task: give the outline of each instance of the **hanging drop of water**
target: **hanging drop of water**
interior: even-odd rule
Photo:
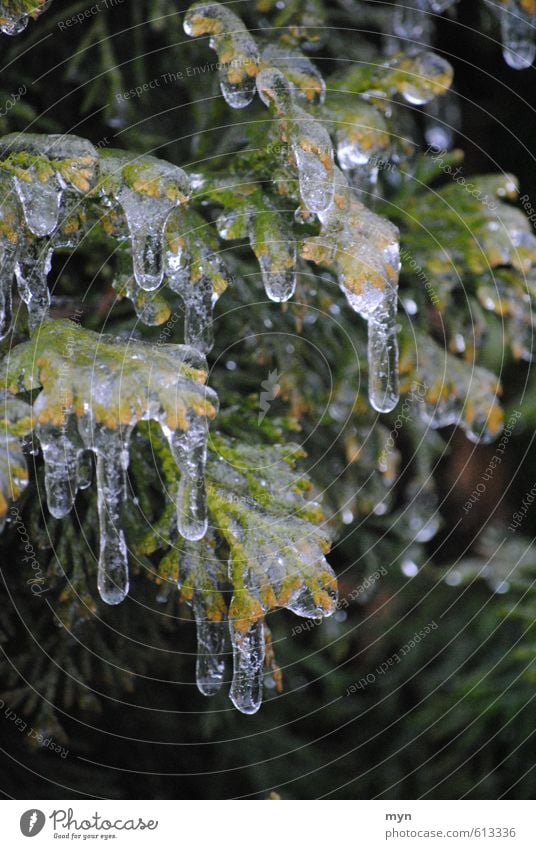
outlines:
[[[233,654],[233,674],[232,683],[229,694],[231,700],[237,709],[244,714],[255,714],[261,706],[263,691],[263,672],[265,653],[265,645],[264,628],[262,620],[257,621],[245,631],[240,630],[231,619],[229,623]]]

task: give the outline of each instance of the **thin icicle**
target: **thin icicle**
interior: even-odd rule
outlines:
[[[378,412],[385,413],[395,408],[399,398],[398,371],[398,350],[396,317],[397,313],[397,292],[395,287],[386,290],[381,306],[373,312],[368,320],[368,365],[369,379],[368,390],[370,403]]]
[[[189,416],[188,427],[186,431],[173,431],[168,438],[170,447],[181,474],[177,495],[177,520],[179,533],[186,539],[192,541],[199,540],[205,535],[208,525],[204,475],[207,453],[208,423],[203,416]]]
[[[202,591],[194,594],[192,605],[196,623],[197,637],[197,647],[196,680],[198,688],[204,696],[213,696],[222,686],[224,674],[224,660],[223,656],[225,636],[225,621],[211,621],[208,617]]]
[[[110,605],[116,605],[122,602],[129,592],[128,552],[123,530],[121,526],[121,510],[125,495],[123,477],[123,442],[119,434],[109,431],[95,448],[97,463],[96,469],[100,539],[98,574],[98,590],[103,601]]]
[[[237,709],[244,714],[253,714],[258,711],[262,702],[263,688],[263,672],[265,653],[265,641],[263,620],[259,619],[244,630],[244,622],[229,622],[230,633],[233,650],[233,673],[232,682],[229,694],[231,700]]]

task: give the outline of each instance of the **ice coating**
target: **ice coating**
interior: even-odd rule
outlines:
[[[435,428],[458,425],[470,441],[486,443],[493,441],[502,430],[504,414],[499,402],[501,387],[497,377],[486,369],[447,353],[427,336],[418,334],[415,351],[405,351],[403,368],[405,372],[410,362],[425,390],[418,405],[421,418],[425,425]]]
[[[323,104],[325,99],[326,85],[323,77],[308,57],[304,56],[299,50],[288,46],[274,45],[267,45],[262,53],[262,67],[277,67],[294,86],[294,94],[303,98],[306,102],[314,104]]]
[[[101,161],[101,192],[109,202],[119,204],[124,212],[130,237],[134,274],[137,284],[146,291],[152,291],[161,285],[164,272],[164,232],[167,220],[172,210],[180,204],[186,202],[190,191],[190,185],[184,170],[148,155],[136,160],[129,156],[107,151]]]
[[[511,67],[517,70],[522,70],[531,67],[536,56],[536,17],[515,0],[506,0],[499,10],[503,55],[505,62]]]
[[[215,544],[209,532],[206,539],[199,543],[185,543],[180,561],[179,578],[178,585],[182,595],[191,606],[196,623],[198,649],[196,667],[196,680],[199,691],[206,696],[213,696],[222,686],[224,675],[224,658],[225,636],[227,628],[226,617],[226,606],[221,590],[225,582],[224,564],[215,555],[214,550]]]
[[[203,218],[191,210],[180,209],[171,214],[166,233],[166,253],[165,272],[170,288],[181,296],[185,307],[185,342],[205,354],[212,349],[214,342],[213,328],[212,323],[214,306],[221,295],[232,282],[231,277],[221,256],[219,242],[210,231]]]
[[[187,422],[187,428],[181,432],[174,431],[169,434],[168,440],[172,453],[180,471],[180,478],[177,495],[177,526],[180,534],[186,539],[192,541],[199,540],[205,535],[208,524],[204,475],[207,453],[208,426],[206,420],[191,414]]]
[[[233,440],[223,440],[218,434],[216,459],[211,455],[207,469],[208,493],[215,533],[227,543],[230,551],[228,581],[235,590],[229,608],[229,624],[233,653],[233,679],[230,696],[236,707],[245,714],[258,711],[262,697],[262,677],[265,652],[264,616],[271,610],[282,606],[304,617],[323,617],[331,615],[336,609],[337,596],[335,576],[325,558],[325,552],[329,546],[325,533],[308,521],[313,515],[318,522],[318,506],[307,502],[297,487],[288,458],[284,459],[280,447],[264,448],[262,468],[258,468],[259,454],[256,446],[236,445]],[[271,509],[259,502],[270,493]],[[229,499],[229,489],[236,497]]]
[[[252,249],[258,261],[266,294],[273,302],[283,302],[291,298],[295,291],[297,280],[296,264],[297,260],[296,241],[288,236],[289,228],[282,217],[272,205],[259,193],[250,202],[246,201],[242,209],[222,214],[217,221],[218,231],[222,238],[231,239],[248,238]]]
[[[99,552],[97,586],[101,598],[106,604],[116,605],[122,602],[129,592],[129,579],[128,552],[122,524],[122,507],[126,497],[124,481],[125,459],[123,438],[120,432],[96,423],[90,414],[80,418],[80,431],[86,448],[94,453],[96,458],[96,473],[97,501],[99,521]]]
[[[211,621],[207,619],[204,604],[199,598],[194,598],[193,608],[197,629],[197,646],[196,680],[198,688],[203,695],[212,696],[220,689],[223,682],[224,670],[224,661],[223,657],[225,638],[225,623],[221,621]]]
[[[38,180],[34,168],[34,173],[29,175],[29,181],[14,177],[14,182],[17,193],[22,205],[27,226],[35,236],[41,237],[51,234],[57,226],[61,202],[62,190],[54,173],[46,180]]]
[[[264,625],[262,620],[255,622],[244,630],[240,624],[230,619],[230,633],[233,650],[233,675],[229,696],[234,705],[242,714],[255,714],[261,706],[263,693],[263,671],[266,648],[265,644]]]
[[[0,30],[3,34],[13,36],[17,35],[24,31],[29,23],[29,19],[28,15],[16,16],[7,16],[6,11],[3,6],[0,6]]]
[[[43,454],[44,464],[45,486],[48,508],[52,516],[59,519],[65,517],[70,511],[74,503],[78,486],[78,458],[81,447],[73,417],[69,416],[61,428],[49,425],[37,425],[36,432]]]
[[[86,450],[96,456],[100,535],[99,590],[104,602],[118,604],[128,591],[128,563],[126,544],[121,525],[121,508],[125,495],[125,475],[129,464],[128,445],[132,429],[140,420],[156,421],[173,448],[181,473],[179,488],[179,526],[189,538],[199,539],[206,528],[206,508],[203,476],[208,423],[217,413],[217,395],[203,384],[206,378],[206,363],[200,353],[186,346],[168,344],[157,346],[92,333],[67,320],[44,321],[32,340],[16,347],[3,367],[3,380],[11,393],[43,387],[34,405],[37,432],[44,453],[47,496],[51,512],[58,517],[65,515],[72,506],[77,489],[89,485],[91,474]],[[77,368],[65,369],[66,350]],[[79,437],[73,427],[75,418],[78,422]]]
[[[261,70],[257,77],[257,89],[264,104],[273,108],[280,124],[282,137],[289,142],[293,153],[299,177],[300,193],[304,203],[309,210],[316,213],[322,212],[330,206],[333,200],[334,182],[333,150],[330,137],[325,128],[294,102],[290,83],[282,73],[275,68]]]
[[[336,169],[336,184],[334,205],[319,217],[322,225],[320,235],[306,239],[302,249],[302,256],[310,261],[333,268],[337,275],[339,284],[351,307],[368,321],[369,398],[373,407],[380,412],[389,412],[398,402],[398,349],[396,320],[398,275],[400,268],[398,229],[387,220],[373,213],[357,200],[342,173]]]
[[[34,330],[47,318],[50,302],[50,294],[48,288],[48,277],[51,267],[53,250],[47,238],[40,239],[29,237],[22,245],[15,264],[15,272],[19,292],[22,299],[28,307],[30,330]]]
[[[219,61],[222,66],[218,70],[221,91],[227,103],[234,108],[246,108],[252,101],[255,94],[255,78],[259,65],[259,55],[256,43],[245,27],[240,18],[228,7],[221,4],[201,1],[192,5],[186,13],[183,24],[186,34],[195,37],[210,34],[210,47],[217,52]]]

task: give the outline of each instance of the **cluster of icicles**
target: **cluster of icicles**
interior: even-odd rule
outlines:
[[[487,5],[499,19],[500,24],[503,56],[506,63],[516,70],[528,69],[532,65],[536,56],[536,19],[533,0],[488,0]],[[393,13],[393,34],[396,38],[404,40],[410,48],[412,43],[431,39],[434,16],[442,13],[455,4],[458,0],[400,0]]]
[[[19,34],[25,30],[28,25],[30,19],[30,15],[26,13],[14,12],[13,7],[15,4],[9,2],[5,3],[0,3],[0,31],[6,35],[14,36]],[[41,5],[37,4],[33,14],[41,14],[48,9],[53,0],[45,0]]]
[[[396,332],[396,311],[398,274],[400,267],[398,233],[394,226],[384,226],[381,219],[361,206],[361,213],[369,219],[364,227],[351,228],[341,225],[341,215],[335,202],[337,183],[344,194],[349,190],[345,176],[335,167],[332,142],[326,128],[299,105],[300,92],[280,67],[266,67],[270,59],[278,62],[279,56],[261,55],[254,40],[233,11],[216,3],[199,2],[193,5],[185,15],[184,30],[191,36],[211,33],[210,45],[218,54],[221,66],[219,71],[221,91],[228,104],[235,108],[246,108],[257,93],[264,104],[274,112],[279,122],[282,136],[290,146],[298,176],[301,200],[308,214],[316,215],[333,249],[332,264],[337,266],[335,254],[352,257],[358,265],[369,265],[371,278],[357,289],[339,267],[338,282],[351,307],[367,321],[369,332],[368,356],[369,384],[369,401],[378,412],[390,412],[398,401],[398,348]],[[267,241],[268,253],[261,264],[266,295],[274,301],[286,301],[293,295],[296,284],[296,271],[292,261],[296,253],[277,242]],[[380,250],[370,242],[370,234],[375,232],[388,235]],[[307,74],[316,81],[318,73],[305,57],[300,57]],[[229,227],[225,217],[219,233],[224,237]],[[325,91],[319,87],[321,101]]]

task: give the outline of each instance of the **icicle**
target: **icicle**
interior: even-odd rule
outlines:
[[[196,623],[197,635],[197,647],[196,680],[198,688],[203,695],[212,696],[219,690],[223,682],[224,670],[224,661],[223,657],[225,634],[225,623],[221,621],[211,621],[208,617],[202,591],[194,594],[192,605]]]
[[[368,392],[370,402],[374,409],[382,413],[386,413],[394,409],[399,399],[398,374],[398,350],[396,317],[397,313],[397,289],[388,287],[380,307],[373,312],[368,320]]]
[[[527,69],[532,65],[536,56],[536,17],[514,0],[507,0],[506,4],[499,9],[504,59],[509,66],[517,70]]]
[[[206,533],[208,520],[207,513],[204,474],[207,452],[208,425],[205,417],[192,415],[189,417],[187,430],[166,433],[170,447],[181,474],[177,495],[177,520],[179,533],[186,539],[192,541],[201,539]]]
[[[134,273],[138,286],[147,291],[152,291],[162,284],[164,271],[164,254],[163,243],[165,226],[171,211],[186,200],[190,188],[188,178],[182,169],[149,156],[134,160],[122,155],[112,155],[108,152],[102,159],[103,191],[106,197],[120,204],[126,217],[131,243]]]
[[[243,630],[244,622],[229,622],[230,632],[233,649],[233,677],[229,695],[236,708],[244,714],[255,714],[261,706],[263,691],[263,672],[265,653],[265,642],[263,622],[261,618]]]
[[[291,87],[288,81],[281,72],[273,67],[260,72],[257,77],[257,87],[261,98],[266,106],[274,106],[281,123],[283,133],[290,143],[298,170],[300,193],[304,203],[311,212],[319,213],[329,208],[333,200],[334,184],[333,151],[330,136],[324,127],[293,102]]]
[[[302,256],[319,264],[334,265],[337,272],[339,284],[351,307],[368,322],[369,398],[372,406],[380,412],[388,412],[398,403],[398,351],[396,317],[397,303],[397,287],[400,261],[397,229],[387,220],[371,212],[355,198],[342,173],[336,169],[336,201],[330,209],[318,215],[323,226],[319,236],[306,239]]]
[[[96,454],[97,503],[99,520],[100,540],[98,570],[98,590],[103,601],[110,605],[116,605],[122,602],[129,592],[128,554],[124,533],[121,527],[121,511],[125,496],[123,473],[124,469],[124,441],[120,432],[110,430],[100,425],[95,425],[89,414],[79,421],[80,433],[85,447]]]
[[[48,509],[53,516],[59,519],[65,517],[71,510],[75,500],[78,482],[77,465],[79,450],[79,438],[74,442],[73,437],[73,423],[69,417],[61,428],[49,425],[38,425],[36,431],[43,453],[45,472],[45,485]]]
[[[255,77],[259,64],[259,56],[256,44],[238,16],[227,7],[217,3],[199,2],[192,5],[186,13],[183,25],[185,33],[193,37],[210,34],[210,47],[217,52],[219,61],[218,73],[221,91],[227,103],[234,108],[246,108],[252,101],[255,94]]]
[[[47,279],[50,272],[53,252],[48,239],[29,238],[23,242],[19,251],[15,266],[15,271],[20,295],[28,308],[30,329],[34,331],[47,316],[50,303],[50,294],[48,288]]]
[[[295,241],[288,239],[282,229],[276,231],[271,211],[265,212],[252,209],[249,219],[248,234],[252,248],[258,260],[266,295],[274,302],[284,302],[293,296],[297,284],[296,263],[297,259]]]

